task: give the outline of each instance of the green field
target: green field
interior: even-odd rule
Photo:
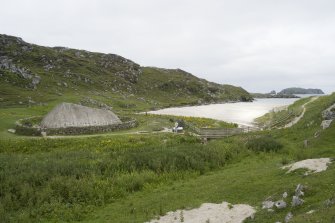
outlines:
[[[280,167],[288,163],[309,158],[335,157],[335,129],[334,125],[320,133],[320,137],[314,138],[315,132],[320,131],[321,111],[335,103],[335,94],[322,97],[307,105],[306,113],[299,123],[290,128],[250,133],[218,140],[213,140],[204,145],[198,138],[187,133],[183,135],[156,132],[163,127],[172,127],[175,120],[182,117],[146,115],[133,115],[140,123],[136,129],[106,134],[59,138],[23,137],[7,133],[7,129],[14,127],[14,122],[20,118],[45,114],[51,106],[35,106],[28,108],[0,108],[0,222],[72,222],[76,221],[93,222],[144,222],[172,210],[196,207],[205,202],[219,203],[226,201],[233,203],[246,203],[258,209],[254,219],[249,222],[270,222],[281,221],[290,210],[294,216],[292,222],[335,222],[335,205],[325,205],[326,199],[335,199],[335,164],[330,165],[327,171],[306,176],[300,170],[286,175]],[[286,190],[291,196],[298,182],[307,186],[304,197],[305,203],[297,208],[290,207],[270,213],[261,209],[261,203],[268,197],[278,198]],[[188,122],[200,127],[211,126],[231,126],[211,119],[183,118]],[[131,134],[139,131],[147,131],[147,134]],[[304,148],[304,140],[308,140],[308,147]],[[315,210],[314,214],[305,214],[311,210]],[[302,104],[303,100],[296,103]]]

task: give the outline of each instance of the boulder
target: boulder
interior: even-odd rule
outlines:
[[[289,223],[287,222],[291,221],[292,217],[293,219],[293,215],[290,211],[285,217],[285,223]]]
[[[285,201],[281,200],[277,201],[276,201],[274,205],[275,205],[277,209],[281,209],[286,208],[287,205]]]
[[[272,201],[263,201],[262,204],[262,209],[271,209],[274,205],[275,203]]]
[[[329,127],[331,124],[333,120],[323,120],[321,124],[322,129],[325,129],[329,128]]]
[[[298,184],[295,190],[295,196],[299,197],[300,196],[304,196],[304,192],[302,191],[304,188],[305,187],[301,184]]]
[[[292,207],[295,207],[303,204],[304,202],[305,201],[297,196],[293,196],[292,199]]]

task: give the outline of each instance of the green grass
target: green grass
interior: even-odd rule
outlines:
[[[304,98],[297,101],[291,105],[286,109],[279,111],[272,111],[260,117],[259,117],[255,120],[258,125],[266,129],[276,128],[285,126],[287,123],[291,122],[294,118],[299,116],[303,111],[302,105],[308,102],[311,98]]]
[[[323,220],[320,222],[333,222],[335,218],[335,205],[327,207],[324,203],[327,199],[332,199],[335,195],[335,177],[335,167],[333,163],[327,171],[305,177],[300,170],[286,175],[285,171],[280,169],[282,165],[290,162],[308,158],[329,157],[335,157],[335,128],[333,124],[330,129],[321,133],[320,138],[314,138],[313,133],[319,129],[321,111],[335,102],[335,95],[328,97],[323,97],[308,106],[306,116],[295,127],[285,130],[276,130],[272,136],[284,144],[284,148],[278,152],[251,154],[245,157],[241,161],[230,164],[222,169],[210,172],[196,178],[188,179],[171,184],[140,192],[107,206],[91,215],[86,222],[112,222],[116,219],[121,222],[142,222],[148,220],[172,210],[197,207],[204,202],[210,202],[219,203],[223,201],[234,203],[246,203],[256,207],[257,211],[254,222],[269,222],[282,221],[288,212],[292,211],[294,217],[292,222],[312,222]],[[306,204],[295,208],[289,207],[282,211],[276,211],[270,214],[266,211],[261,209],[261,202],[270,196],[278,200],[285,191],[292,195],[297,184],[307,185],[304,198]],[[310,143],[309,148],[303,148],[303,139],[308,139]],[[305,213],[313,209],[317,212],[310,215]],[[223,143],[225,139],[216,143]],[[286,200],[290,201],[291,197]]]
[[[1,180],[0,187],[2,218],[10,221],[21,217],[27,221],[35,221],[56,219],[61,215],[67,221],[80,220],[92,209],[125,197],[132,193],[147,188],[181,179],[193,177],[223,166],[237,155],[240,150],[229,144],[217,146],[205,146],[199,143],[199,139],[192,137],[167,134],[159,134],[161,135],[133,136],[96,137],[88,139],[81,138],[75,139],[40,139],[2,140],[0,147],[0,176]]]
[[[196,207],[205,202],[219,203],[226,201],[233,203],[247,203],[257,208],[255,222],[269,222],[282,221],[289,210],[294,214],[293,222],[308,222],[322,219],[326,222],[332,222],[334,218],[334,206],[324,207],[324,201],[335,196],[335,167],[333,163],[327,171],[305,177],[301,170],[288,174],[279,168],[284,164],[308,158],[335,157],[335,125],[322,132],[318,138],[314,138],[314,133],[320,130],[321,112],[335,102],[335,94],[319,98],[319,99],[307,105],[307,110],[302,120],[291,128],[285,129],[250,133],[224,139],[210,141],[206,144],[202,144],[199,139],[188,135],[169,134],[125,135],[110,134],[94,136],[50,139],[21,137],[7,137],[5,131],[18,118],[46,113],[46,106],[28,108],[26,111],[22,108],[1,109],[2,119],[8,122],[1,122],[2,132],[0,142],[0,219],[4,222],[71,222],[76,221],[99,222],[143,222],[172,210]],[[298,182],[306,185],[304,206],[293,208],[289,207],[283,211],[276,211],[270,214],[260,208],[261,202],[270,196],[278,199],[286,190],[291,196]],[[169,117],[137,115],[141,128],[148,129],[156,127],[157,122],[167,125],[171,123]],[[270,149],[274,146],[283,145],[278,151]],[[312,209],[317,211],[311,215],[304,214]],[[303,141],[308,139],[308,147],[304,148]],[[195,119],[199,124],[204,121]],[[248,148],[248,144],[257,145]],[[264,149],[253,151],[259,147]]]

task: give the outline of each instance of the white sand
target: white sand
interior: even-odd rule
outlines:
[[[308,159],[297,162],[286,166],[282,167],[282,169],[289,169],[287,173],[291,172],[297,169],[301,169],[303,168],[315,173],[324,171],[326,170],[328,166],[327,165],[331,163],[331,159],[329,158],[321,158],[317,159]]]
[[[232,205],[226,202],[220,204],[206,203],[202,204],[199,208],[188,210],[178,210],[174,212],[169,212],[164,216],[160,217],[159,220],[155,219],[150,221],[149,223],[178,223],[182,222],[187,223],[204,223],[208,222],[213,223],[240,223],[247,218],[253,215],[257,211],[252,207],[245,204],[240,204]]]
[[[215,119],[230,122],[236,123],[240,125],[253,126],[254,119],[263,115],[267,113],[274,108],[291,104],[297,100],[297,98],[283,99],[278,99],[271,98],[267,99],[257,99],[253,102],[239,102],[235,103],[213,104],[197,106],[173,107],[154,111],[146,112],[151,114],[174,115],[183,116],[202,117]]]

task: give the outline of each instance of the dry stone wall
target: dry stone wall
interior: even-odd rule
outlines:
[[[122,123],[102,126],[93,126],[77,127],[55,128],[45,129],[47,128],[42,128],[39,126],[31,126],[25,125],[24,126],[23,121],[27,121],[27,119],[23,119],[16,122],[16,133],[20,135],[40,136],[42,133],[48,135],[73,135],[88,134],[108,132],[116,131],[133,128],[137,126],[138,122],[134,119],[127,118],[123,118],[124,121]]]

